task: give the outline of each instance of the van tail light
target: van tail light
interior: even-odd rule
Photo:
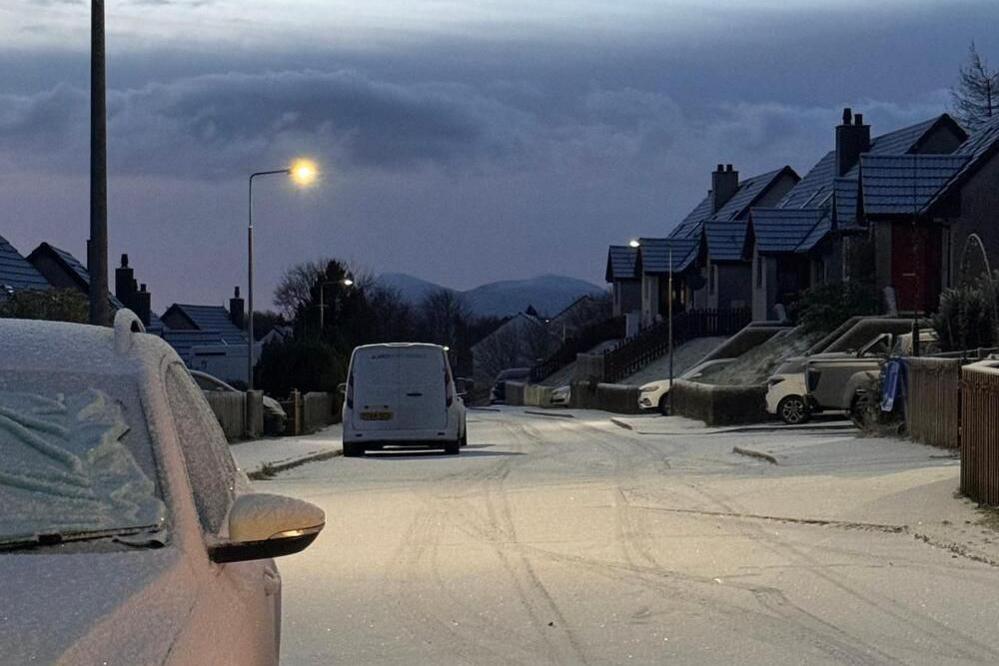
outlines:
[[[348,378],[346,396],[345,400],[346,404],[349,409],[353,409],[354,406],[353,397],[354,390],[353,392],[354,385],[353,374],[351,373]]]
[[[446,399],[446,406],[449,407],[452,405],[454,398],[453,389],[450,378],[446,368],[445,367],[444,374],[444,380]]]

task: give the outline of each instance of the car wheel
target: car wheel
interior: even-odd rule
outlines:
[[[460,451],[460,438],[451,442],[447,442],[444,447],[445,454],[450,455],[458,455]]]
[[[669,416],[670,412],[670,408],[668,394],[664,394],[664,395],[660,397],[658,405],[658,410],[661,414],[665,416]]]
[[[809,413],[807,405],[803,397],[795,395],[784,397],[779,403],[777,412],[780,417],[786,424],[793,425],[801,424],[807,422],[809,418]]]
[[[344,443],[343,448],[343,455],[346,457],[360,457],[364,456],[365,452],[364,446],[356,443]]]

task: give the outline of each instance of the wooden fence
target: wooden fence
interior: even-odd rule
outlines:
[[[624,337],[625,331],[625,321],[623,317],[613,317],[584,328],[575,335],[563,342],[558,349],[551,356],[532,367],[530,377],[532,382],[539,382],[562,368],[575,361],[578,354],[583,353],[606,341]]]
[[[999,361],[985,361],[963,368],[961,381],[962,399],[961,464],[961,492],[974,500],[992,506],[999,506]]]
[[[632,374],[652,361],[661,357],[667,353],[669,348],[669,321],[663,321],[640,332],[637,336],[630,338],[615,348],[606,352],[604,359],[604,381],[616,382]],[[722,310],[695,310],[673,315],[673,341],[674,347],[698,337],[732,335],[751,323],[751,309],[724,309]]]
[[[933,446],[951,449],[960,449],[961,407],[961,359],[909,358],[907,362],[908,368],[908,403],[906,407],[907,423],[910,436],[916,441]]]
[[[204,394],[226,436],[228,441],[233,442],[258,436],[263,430],[262,392],[258,391],[251,392],[249,402],[251,418],[251,428],[249,434],[246,429],[246,418],[247,394],[243,392],[215,391],[206,391]]]

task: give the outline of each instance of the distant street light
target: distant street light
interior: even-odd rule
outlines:
[[[318,170],[314,162],[304,159],[298,159],[288,168],[255,172],[249,176],[248,202],[248,318],[247,333],[248,337],[247,384],[247,390],[253,390],[253,370],[254,364],[253,355],[254,343],[253,320],[253,182],[255,177],[281,174],[290,176],[295,183],[301,186],[307,186],[314,182],[318,174]]]
[[[319,307],[320,311],[319,332],[321,337],[324,329],[324,313],[326,308],[324,294],[324,287],[328,284],[339,284],[345,287],[349,287],[353,285],[354,281],[348,277],[337,281],[326,281],[320,282],[320,300]]]
[[[639,240],[635,239],[633,239],[628,242],[629,247],[634,248],[639,248],[640,244]]]

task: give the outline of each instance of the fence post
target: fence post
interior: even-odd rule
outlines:
[[[302,434],[302,396],[298,389],[293,389],[291,393],[292,409],[293,413],[292,415],[293,435],[298,435]]]

